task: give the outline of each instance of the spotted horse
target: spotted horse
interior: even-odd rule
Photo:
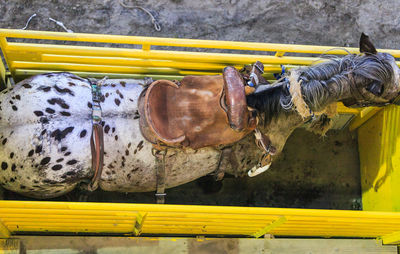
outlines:
[[[275,84],[266,84],[255,71],[237,77],[233,68],[226,68],[223,76],[186,77],[180,82],[156,81],[149,86],[145,80],[125,79],[108,79],[102,81],[100,102],[101,110],[100,130],[103,134],[104,151],[97,162],[101,167],[101,173],[93,168],[91,143],[95,111],[100,109],[94,104],[93,88],[96,82],[68,73],[49,73],[34,76],[0,92],[0,183],[3,188],[26,196],[43,199],[60,196],[69,192],[78,186],[88,186],[98,173],[98,187],[106,191],[131,192],[146,192],[180,185],[212,173],[219,177],[226,172],[236,176],[255,175],[266,169],[273,160],[282,150],[287,139],[294,129],[308,122],[314,131],[324,132],[329,128],[336,103],[340,101],[349,106],[359,107],[371,105],[380,106],[398,102],[400,89],[398,68],[393,57],[386,53],[378,53],[367,36],[362,35],[360,41],[360,54],[351,54],[328,60],[313,66],[294,69]],[[257,85],[255,91],[248,86],[243,84]]]

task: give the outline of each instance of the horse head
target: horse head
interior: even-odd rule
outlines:
[[[331,117],[327,112],[329,107],[340,101],[345,105],[353,107],[382,106],[390,104],[400,104],[400,88],[399,77],[400,71],[393,56],[387,53],[382,53],[377,51],[367,35],[362,34],[360,40],[360,54],[349,54],[342,57],[335,57],[312,66],[292,69],[285,79],[280,81],[275,84],[262,86],[254,93],[247,96],[247,102],[249,106],[255,109],[262,120],[263,126],[259,126],[260,130],[271,140],[271,145],[275,148],[273,156],[280,153],[287,139],[294,129],[306,122],[314,123],[321,129],[321,133],[325,133],[331,125]],[[265,166],[263,170],[257,170],[258,174],[269,167]],[[256,175],[253,168],[251,174]]]
[[[394,57],[387,53],[381,53],[377,51],[367,35],[366,36],[363,32],[360,39],[360,55],[352,55],[349,59],[349,64],[344,71],[348,73],[349,81],[349,97],[341,101],[347,106],[359,107],[372,106],[383,106],[389,104],[400,104],[400,100],[398,100],[400,93],[400,86],[399,79],[400,71]]]

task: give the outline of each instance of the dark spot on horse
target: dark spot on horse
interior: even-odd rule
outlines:
[[[70,113],[65,111],[61,111],[60,114],[63,116],[71,116],[71,114]]]
[[[62,165],[58,164],[57,164],[53,166],[52,167],[51,169],[55,171],[57,171],[61,169],[62,169]]]
[[[92,103],[90,102],[87,103],[88,108],[92,108]]]
[[[29,84],[26,83],[22,85],[23,87],[28,89],[33,87]]]
[[[105,95],[106,98],[109,97],[109,93],[107,92]]]
[[[69,161],[68,160],[67,165],[73,165],[77,163],[78,161],[74,159]]]
[[[62,108],[65,109],[69,109],[69,105],[67,104],[66,103],[63,99],[59,98],[53,98],[46,101],[48,102],[48,103],[52,105],[58,104],[56,105],[58,105]]]
[[[115,84],[111,84],[112,87],[116,87],[116,85]]]
[[[128,144],[128,148],[132,147],[131,146],[131,142],[129,143]]]
[[[73,171],[70,171],[66,173],[67,175],[72,176],[70,175],[74,175],[77,173]]]
[[[102,121],[101,124],[103,128],[105,125],[105,121]]]
[[[67,135],[73,131],[74,127],[69,127],[65,128],[65,129],[61,131],[58,129],[53,132],[52,131],[51,137],[53,137],[56,139],[54,140],[60,141],[66,137]]]
[[[47,86],[40,86],[37,90],[41,91],[48,92],[51,90],[51,87]]]
[[[135,172],[140,168],[138,167],[137,167],[133,169],[132,168],[131,172]]]
[[[131,173],[127,174],[127,177],[130,181],[131,177],[131,174],[129,174]]]
[[[62,147],[61,148],[61,152],[63,152],[67,150],[68,148],[64,146]]]
[[[104,132],[108,134],[109,130],[110,130],[110,126],[108,125],[106,125],[104,129]]]
[[[42,136],[46,134],[47,130],[46,129],[42,130],[42,131],[40,135]]]
[[[41,117],[40,120],[41,123],[45,124],[49,123],[49,122],[48,118],[44,117]]]
[[[80,134],[80,138],[82,138],[86,136],[87,132],[86,130],[82,130]]]
[[[120,97],[122,100],[124,97],[121,92],[117,89],[116,92]]]
[[[16,170],[16,165],[14,164],[13,163],[11,169],[14,173]]]
[[[112,128],[112,133],[116,132],[115,131],[115,127]]]
[[[67,88],[63,88],[63,89],[59,87],[56,85],[54,85],[55,90],[59,93],[62,94],[68,94],[72,96],[74,96],[74,94],[71,90]]]
[[[40,165],[43,165],[41,166],[48,164],[50,162],[51,158],[50,157],[46,157],[42,159],[40,163]]]
[[[50,108],[46,108],[45,111],[50,114],[56,113],[54,112],[56,111]]]
[[[4,140],[3,138],[2,145],[5,145],[7,142],[7,138],[5,138]]]
[[[12,106],[14,103],[11,99],[9,102]]]
[[[115,138],[116,142],[118,139],[118,135],[116,135]]]
[[[125,153],[126,156],[129,156],[129,150],[126,150]]]
[[[19,109],[14,105],[13,104],[12,108],[15,112],[16,111]]]
[[[72,153],[71,152],[67,152],[63,155],[68,156]]]
[[[143,141],[144,140],[140,141],[137,147],[139,151],[143,148]]]
[[[126,159],[123,155],[122,157],[122,161],[126,161]]]
[[[134,152],[135,155],[137,153],[137,149],[135,149]]]
[[[2,170],[6,170],[8,168],[8,164],[6,162],[2,162],[1,166]]]
[[[11,152],[9,156],[11,159],[14,157],[14,152]]]
[[[70,82],[68,82],[68,85],[71,87],[76,86],[74,83]]]
[[[63,158],[59,158],[61,159],[57,159],[56,162],[58,163],[63,161],[65,159]]]
[[[107,166],[110,168],[114,168],[114,167],[111,163]]]
[[[104,172],[107,174],[105,175],[111,175],[111,172],[109,171]]]
[[[21,100],[21,99],[20,95],[16,95],[15,97],[17,100]]]
[[[34,154],[34,150],[33,149],[28,152],[28,157],[30,157]]]
[[[43,112],[41,111],[34,111],[34,114],[39,117],[42,116],[43,116]]]
[[[20,185],[21,190],[22,189],[26,189],[26,186],[22,185]]]
[[[123,86],[121,87],[125,87],[126,86],[126,82],[122,81],[119,83]]]
[[[42,152],[42,145],[38,145],[37,147],[36,145],[35,153],[39,153]]]
[[[121,105],[120,104],[120,100],[116,98],[114,101],[117,106]]]
[[[132,118],[135,119],[139,119],[141,117],[137,115],[136,115]]]
[[[100,101],[103,102],[105,101],[105,96],[103,94],[100,98]]]
[[[11,182],[15,182],[15,179],[14,178],[10,178],[9,181]]]

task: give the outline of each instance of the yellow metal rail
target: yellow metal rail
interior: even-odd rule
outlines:
[[[333,48],[329,46],[319,46],[265,43],[203,40],[128,36],[55,32],[0,29],[0,45],[10,72],[14,79],[18,81],[32,75],[49,72],[68,71],[81,76],[120,78],[135,78],[152,77],[156,79],[179,79],[186,75],[212,75],[219,74],[225,65],[232,65],[238,68],[245,64],[249,64],[259,60],[265,64],[265,78],[272,80],[274,73],[280,73],[282,64],[288,69],[302,65],[308,65],[324,60],[319,57],[320,54],[331,54],[335,55],[346,54],[346,50],[351,53],[358,53],[358,48]],[[339,113],[358,114],[360,110],[350,109],[339,104]],[[396,57],[400,57],[400,50],[380,50],[390,53]],[[4,84],[5,82],[5,69],[0,64],[0,73]],[[353,129],[368,118],[359,116]],[[196,52],[201,48],[210,52]],[[81,46],[71,45],[77,43],[86,44]],[[288,53],[296,56],[287,56]],[[63,44],[57,43],[53,41],[58,41]]]
[[[400,213],[355,211],[273,208],[226,207],[181,205],[122,204],[96,203],[52,202],[40,201],[25,202],[17,201],[0,201],[0,220],[5,228],[0,232],[3,238],[8,236],[8,231],[12,234],[27,232],[107,233],[136,235],[140,232],[144,234],[214,235],[238,235],[259,237],[267,233],[279,236],[308,236],[331,237],[364,237],[373,238],[387,236],[390,241],[397,241],[396,232],[400,232]]]

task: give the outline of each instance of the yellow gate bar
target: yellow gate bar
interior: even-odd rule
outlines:
[[[13,234],[28,232],[98,233],[109,234],[155,234],[224,235],[236,235],[259,236],[268,232],[278,236],[353,237],[369,237],[374,238],[400,231],[400,213],[353,211],[303,209],[273,208],[235,207],[180,205],[127,204],[99,203],[51,202],[45,201],[0,201],[0,216],[5,228]]]

